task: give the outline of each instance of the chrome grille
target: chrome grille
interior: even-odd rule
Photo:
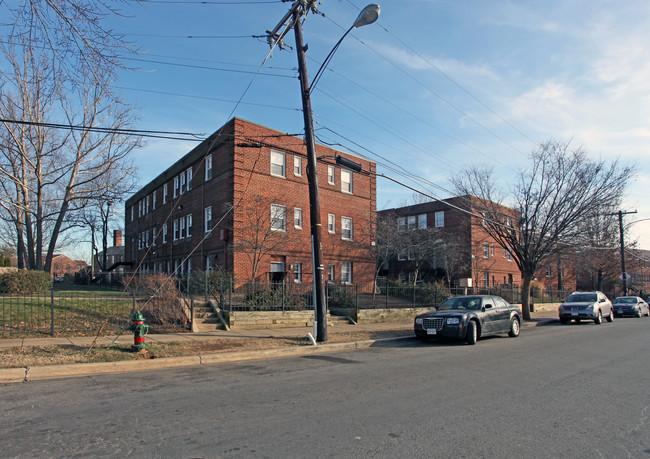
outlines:
[[[442,330],[444,322],[444,318],[424,318],[423,321],[423,328],[426,329],[431,329]]]

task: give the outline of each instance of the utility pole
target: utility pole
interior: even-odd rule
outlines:
[[[627,294],[627,280],[628,276],[626,272],[625,255],[624,236],[623,219],[623,215],[632,214],[638,213],[635,211],[624,212],[620,210],[618,212],[620,239],[621,267],[622,272],[621,276],[623,289],[623,295],[626,296]]]

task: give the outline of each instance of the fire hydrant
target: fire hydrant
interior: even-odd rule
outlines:
[[[129,330],[133,332],[134,336],[134,343],[132,346],[132,350],[136,352],[146,352],[145,334],[147,334],[149,326],[144,323],[144,319],[143,315],[139,312],[135,312],[132,319],[132,323],[129,327]]]

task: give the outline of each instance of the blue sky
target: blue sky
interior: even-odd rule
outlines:
[[[632,182],[622,210],[638,210],[638,214],[625,217],[627,222],[650,218],[650,68],[650,4],[647,0],[611,1],[506,1],[386,0],[378,23],[354,30],[341,45],[311,96],[318,142],[339,143],[338,148],[360,154],[378,162],[378,170],[442,198],[453,196],[448,178],[468,164],[491,163],[506,190],[513,184],[518,169],[528,164],[528,156],[537,144],[553,138],[586,148],[595,159],[618,160],[638,166],[640,175]],[[290,7],[290,2],[242,2],[128,2],[121,5],[122,17],[110,19],[111,26],[143,53],[135,60],[124,61],[135,70],[125,71],[117,83],[125,100],[140,107],[139,129],[212,133],[234,115],[287,133],[302,134],[303,128],[295,50],[276,50],[260,69],[270,49],[264,39],[252,38],[274,27]],[[326,17],[310,14],[303,25],[310,77],[366,3],[358,0],[323,0],[318,8]],[[193,143],[150,139],[146,147],[134,153],[143,185],[193,148]],[[378,209],[411,203],[413,192],[378,178]],[[639,238],[642,247],[650,249],[650,220],[632,225],[628,237]],[[430,183],[414,182],[412,176],[422,177]],[[285,42],[293,47],[294,40],[291,32]]]

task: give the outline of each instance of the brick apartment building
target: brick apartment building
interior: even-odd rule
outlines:
[[[454,272],[451,273],[452,286],[476,286],[517,285],[521,283],[520,272],[509,251],[499,245],[484,229],[479,218],[473,215],[471,200],[475,197],[462,196],[440,201],[434,201],[398,208],[384,210],[378,213],[383,216],[394,215],[399,232],[414,231],[427,229],[432,230],[432,240],[454,241],[453,246],[444,248],[444,253],[435,260],[424,263],[418,273],[419,280],[431,281],[445,279],[445,263],[440,260],[443,256],[452,256],[456,258]],[[414,276],[416,254],[412,254],[407,250],[390,260],[387,273],[392,278],[413,282]]]
[[[238,118],[234,118],[126,201],[125,257],[139,273],[162,273],[179,276],[191,271],[221,267],[233,275],[238,282],[285,278],[300,283],[312,283],[311,244],[306,148],[303,139]],[[322,228],[323,257],[328,281],[371,284],[375,264],[374,243],[376,210],[375,163],[362,158],[317,144],[318,174]],[[362,172],[356,172],[336,164],[339,155],[362,165]]]

